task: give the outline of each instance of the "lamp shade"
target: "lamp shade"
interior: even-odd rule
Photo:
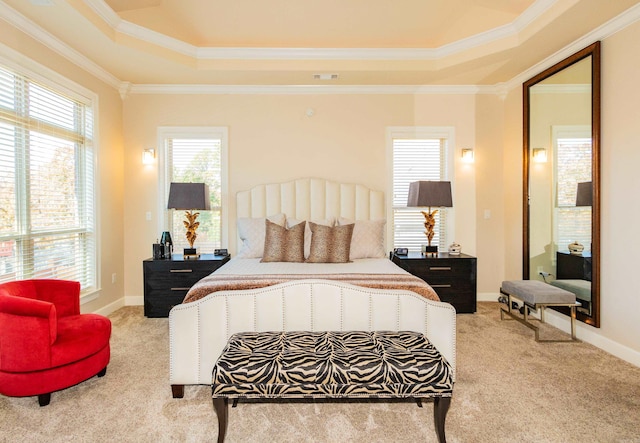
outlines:
[[[167,209],[190,210],[211,210],[210,204],[209,187],[204,183],[178,183],[172,182],[170,185],[169,195]]]
[[[576,206],[592,206],[593,202],[593,189],[592,182],[581,182],[577,184]]]
[[[451,183],[448,181],[419,181],[410,183],[407,202],[407,207],[452,207]]]

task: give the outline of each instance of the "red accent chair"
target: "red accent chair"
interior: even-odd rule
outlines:
[[[110,347],[111,323],[108,318],[95,314],[80,314],[80,286],[78,282],[59,280],[24,280],[0,284],[0,394],[13,397],[38,396],[40,407],[49,404],[51,393],[75,385],[96,375],[104,376],[110,359]]]

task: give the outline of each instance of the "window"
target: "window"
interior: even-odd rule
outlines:
[[[93,100],[84,96],[89,94],[78,94],[48,80],[38,80],[36,75],[0,65],[0,282],[32,278],[53,278],[80,281],[83,293],[97,289],[97,264],[96,221],[94,196]]]
[[[163,190],[160,204],[166,220],[166,228],[171,234],[174,245],[174,251],[178,253],[189,246],[185,236],[184,219],[184,211],[167,209],[170,182],[203,182],[209,186],[211,211],[201,211],[198,220],[200,224],[197,230],[197,238],[194,245],[200,252],[211,253],[217,248],[226,247],[226,241],[224,197],[226,193],[226,166],[227,132],[226,128],[160,128],[159,133],[160,142],[163,149],[164,168],[162,168],[163,178]]]
[[[553,133],[555,160],[556,203],[555,208],[555,237],[558,250],[567,250],[569,244],[575,241],[584,245],[586,251],[590,251],[591,239],[591,206],[576,206],[577,184],[581,182],[590,182],[592,178],[592,151],[590,127],[553,127]]]
[[[411,182],[423,180],[448,180],[448,152],[447,147],[452,135],[452,130],[448,128],[393,128],[388,131],[388,142],[390,153],[392,176],[391,186],[392,190],[392,228],[393,247],[406,247],[410,250],[420,251],[422,245],[427,244],[424,226],[424,219],[420,208],[406,208],[408,189]],[[446,236],[447,214],[448,208],[437,208],[435,234],[431,244],[438,245],[440,250],[446,250]]]

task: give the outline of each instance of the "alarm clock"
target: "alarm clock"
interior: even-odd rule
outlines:
[[[408,248],[395,248],[394,250],[394,254],[399,255],[408,255]]]

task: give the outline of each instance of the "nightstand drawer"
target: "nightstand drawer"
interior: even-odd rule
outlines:
[[[432,287],[439,293],[442,291],[453,292],[472,292],[475,288],[472,281],[469,279],[448,279],[440,277],[435,278],[427,276],[423,276],[417,275],[421,278]]]
[[[472,261],[457,261],[444,259],[442,260],[438,260],[436,264],[431,260],[426,262],[422,262],[415,260],[409,260],[403,263],[405,269],[415,275],[423,275],[432,278],[446,278],[469,277],[473,270],[473,265]]]
[[[152,263],[152,270],[155,272],[189,273],[195,270],[204,270],[209,269],[213,266],[211,262],[196,260],[185,260],[181,261],[167,260],[155,260],[148,263]]]
[[[205,270],[181,270],[180,272],[168,271],[155,271],[147,272],[146,275],[145,283],[150,290],[166,290],[171,288],[180,287],[188,289],[201,279],[209,275],[213,271]]]

